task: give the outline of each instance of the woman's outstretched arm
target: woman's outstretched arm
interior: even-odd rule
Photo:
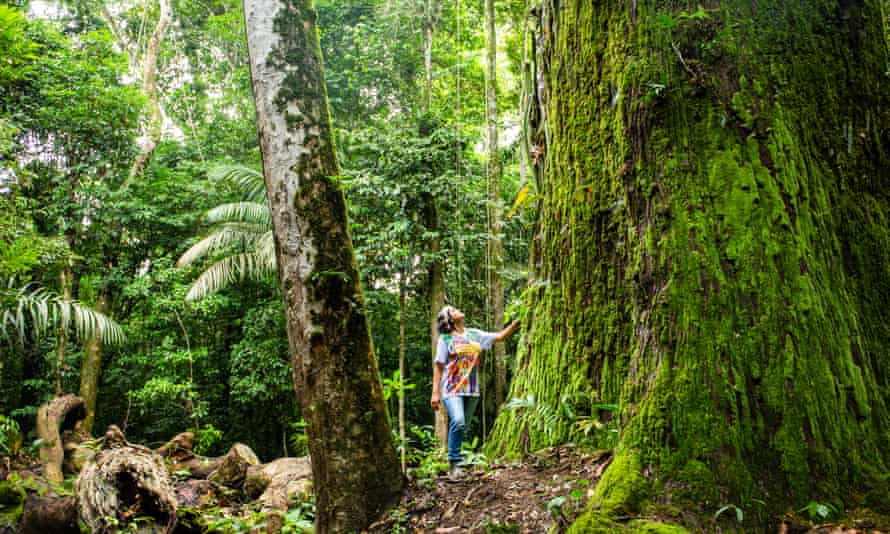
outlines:
[[[521,322],[517,319],[512,322],[511,324],[501,331],[496,334],[495,340],[499,342],[502,341],[511,335],[518,327]]]

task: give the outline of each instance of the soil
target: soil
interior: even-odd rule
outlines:
[[[519,463],[490,465],[467,470],[462,478],[451,480],[447,475],[431,480],[411,481],[402,499],[400,512],[372,526],[369,533],[408,532],[416,534],[511,533],[562,533],[581,511],[591,496],[595,484],[611,460],[611,452],[582,453],[570,447],[559,447],[541,451]]]
[[[413,534],[559,534],[565,532],[590,499],[596,484],[612,459],[611,451],[583,452],[571,447],[558,447],[540,451],[520,462],[509,464],[502,463],[468,469],[463,477],[453,480],[446,476],[430,479],[410,481],[402,498],[399,509],[369,528],[368,534],[408,533]],[[868,515],[861,517],[854,512],[844,521],[848,525],[817,524],[795,517],[784,518],[775,529],[776,534],[878,534],[889,533],[885,525]],[[711,524],[709,528],[691,529],[690,532],[722,532]],[[731,527],[724,532],[738,532]]]

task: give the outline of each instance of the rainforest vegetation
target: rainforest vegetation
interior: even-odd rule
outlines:
[[[884,0],[584,1],[580,0],[21,0],[0,5],[0,532],[66,532],[886,532],[890,527],[890,4]],[[465,476],[448,476],[446,411],[430,407],[437,314],[446,303],[465,312],[468,326],[495,333],[518,318],[520,331],[483,354],[479,368],[481,402],[464,438]]]

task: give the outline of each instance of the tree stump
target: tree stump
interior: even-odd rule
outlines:
[[[80,516],[87,524],[93,533],[113,532],[139,518],[137,532],[148,533],[171,533],[176,526],[177,516],[177,503],[174,488],[162,458],[150,449],[128,443],[120,429],[113,425],[106,432],[103,449],[87,462],[75,484]]]
[[[62,432],[73,429],[77,422],[85,418],[86,412],[83,400],[76,396],[71,394],[58,397],[40,407],[37,417],[37,433],[39,438],[43,440],[43,445],[40,449],[39,456],[44,465],[44,476],[50,483],[61,484],[63,480],[62,466],[64,458],[64,451],[62,437]]]

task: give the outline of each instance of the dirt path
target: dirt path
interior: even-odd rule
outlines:
[[[412,482],[402,500],[401,513],[392,516],[386,521],[372,527],[371,533],[409,532],[417,534],[500,533],[562,533],[580,511],[591,495],[592,489],[611,459],[609,452],[590,454],[579,453],[568,446],[542,451],[521,463],[492,465],[485,469],[477,468],[457,482],[444,477],[420,483]]]

